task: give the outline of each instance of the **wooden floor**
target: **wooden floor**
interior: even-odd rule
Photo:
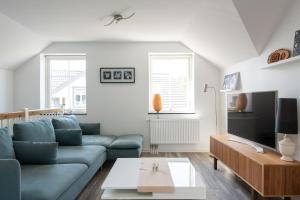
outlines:
[[[207,187],[207,200],[250,200],[250,188],[237,177],[227,168],[219,162],[217,171],[213,169],[213,161],[207,153],[161,153],[155,156],[164,157],[188,157],[198,171],[203,177]],[[114,163],[105,163],[101,171],[98,172],[88,185],[79,196],[78,200],[101,200],[101,185],[111,168]],[[147,153],[145,153],[141,156],[146,157],[153,157],[154,155]],[[261,199],[269,199],[267,198],[258,198]],[[281,198],[275,198],[276,200]]]

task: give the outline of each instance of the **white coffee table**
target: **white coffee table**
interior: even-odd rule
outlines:
[[[139,176],[138,172],[140,163],[139,158],[118,158],[102,185],[101,189],[104,190],[101,198],[104,199],[206,199],[206,188],[201,176],[190,162],[188,158],[168,158],[168,163],[173,181],[175,189],[175,193],[138,193],[137,190]]]

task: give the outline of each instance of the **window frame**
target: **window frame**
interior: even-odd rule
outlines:
[[[50,61],[51,59],[60,60],[83,60],[83,58],[86,62],[86,54],[46,54],[45,56],[44,54],[45,64],[45,103],[46,107],[50,108],[51,107],[50,102]],[[86,107],[84,112],[78,112],[73,113],[73,110],[69,111],[72,113],[66,113],[64,114],[85,115],[87,114],[87,94],[86,96]],[[86,73],[87,68],[86,66],[85,73]],[[87,80],[85,76],[85,78],[85,83]],[[73,96],[72,97],[73,99]]]
[[[185,53],[177,52],[175,53],[148,53],[148,90],[149,88],[148,95],[148,114],[155,114],[157,113],[153,111],[152,104],[152,78],[151,80],[152,72],[152,59],[155,58],[164,58],[173,57],[178,58],[182,57],[190,59],[189,60],[189,92],[190,96],[189,98],[190,110],[182,111],[163,111],[159,113],[162,114],[195,114],[195,88],[194,63],[194,53]]]

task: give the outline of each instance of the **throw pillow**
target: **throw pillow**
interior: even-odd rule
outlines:
[[[62,118],[54,119],[52,119],[52,122],[54,129],[80,129],[79,122],[77,118],[75,117],[77,116],[72,115],[71,116],[67,116]]]
[[[80,123],[80,127],[82,130],[82,134],[85,135],[100,135],[100,123]]]
[[[60,144],[58,145],[65,146],[78,146],[82,145],[82,130],[80,129],[55,129],[56,141]]]
[[[0,128],[0,159],[15,159],[15,154],[13,146],[12,139],[9,133],[8,128]]]
[[[55,135],[53,127],[50,120],[48,119],[41,119],[41,120],[19,123],[14,124],[13,128],[14,134],[13,139],[18,141],[22,141],[43,142],[55,142]]]
[[[20,141],[14,141],[13,144],[17,160],[22,164],[54,164],[56,163],[57,153],[58,144],[55,142],[40,142]]]

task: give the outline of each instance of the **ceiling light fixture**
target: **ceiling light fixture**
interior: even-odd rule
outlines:
[[[125,20],[129,19],[135,15],[135,13],[133,13],[127,17],[123,17],[123,15],[121,14],[116,14],[112,15],[112,19],[109,23],[104,25],[105,26],[109,26],[113,24],[113,23],[116,24],[120,22],[121,20]]]

